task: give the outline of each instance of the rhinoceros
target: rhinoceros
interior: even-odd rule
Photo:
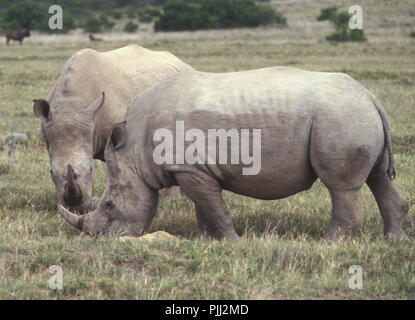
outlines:
[[[50,159],[51,175],[58,192],[59,202],[73,210],[83,213],[92,207],[94,201],[91,201],[92,187],[93,159],[99,159],[104,161],[104,150],[112,125],[123,120],[128,103],[133,99],[136,94],[157,83],[181,71],[194,69],[168,52],[162,52],[152,51],[136,45],[129,45],[118,49],[101,53],[91,49],[83,49],[74,54],[66,63],[47,101],[42,99],[34,100],[34,112],[41,120],[41,129],[43,139],[46,143]],[[173,196],[179,194],[176,190],[172,190]]]
[[[193,71],[177,74],[137,96],[129,107],[124,122],[114,125],[105,149],[106,164],[109,174],[106,188],[95,209],[84,216],[75,215],[60,205],[59,211],[65,220],[80,230],[90,234],[124,234],[138,237],[148,229],[156,213],[159,189],[178,184],[195,205],[199,231],[203,238],[215,238],[237,239],[229,211],[221,194],[223,190],[258,199],[271,200],[284,198],[310,188],[318,177],[328,189],[332,202],[332,221],[326,236],[331,240],[342,238],[362,222],[359,207],[359,191],[364,183],[368,184],[376,200],[383,219],[385,237],[405,237],[400,225],[408,210],[408,204],[401,196],[393,180],[395,173],[391,148],[390,127],[386,112],[376,97],[351,77],[342,73],[311,72],[289,67],[275,67],[242,72],[216,74]],[[175,150],[183,150],[182,139],[177,137],[186,133],[185,152],[197,150],[194,146],[197,140],[207,147],[206,137],[220,128],[228,133],[234,129],[242,135],[245,129],[245,139],[241,139],[240,148],[250,152],[260,146],[260,169],[243,174],[247,166],[229,153],[232,140],[216,145],[216,149],[206,151],[208,156],[196,158],[203,161],[185,161],[178,153],[173,163],[161,162],[155,156],[160,145],[165,144],[165,152],[172,153],[160,133],[171,132],[176,138]],[[214,157],[222,152],[228,155],[227,162],[223,164]],[[260,138],[255,137],[255,130],[260,130]],[[182,126],[178,133],[178,123]]]

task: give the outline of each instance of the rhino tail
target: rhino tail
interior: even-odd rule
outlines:
[[[378,99],[374,96],[373,97],[373,102],[378,112],[382,122],[385,138],[385,144],[388,152],[389,162],[387,173],[388,177],[392,180],[396,178],[396,172],[394,166],[394,161],[392,149],[391,135],[390,124],[387,114],[384,108]]]

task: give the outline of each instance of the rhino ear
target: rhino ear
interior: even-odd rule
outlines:
[[[125,143],[127,138],[126,121],[113,125],[109,140],[109,146],[110,146],[112,150],[116,150],[124,146]]]
[[[105,94],[103,91],[100,96],[85,109],[86,112],[94,116],[95,116],[104,103],[105,99]]]
[[[42,119],[48,120],[50,111],[50,106],[48,102],[46,100],[40,99],[35,99],[33,100],[34,104],[33,109],[36,116]]]

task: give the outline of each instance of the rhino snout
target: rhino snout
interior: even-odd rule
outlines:
[[[89,205],[89,200],[88,202],[89,197],[87,194],[85,186],[81,182],[77,180],[77,176],[73,168],[69,163],[66,178],[66,182],[64,186],[63,199],[66,207],[72,208],[82,213],[87,209]]]

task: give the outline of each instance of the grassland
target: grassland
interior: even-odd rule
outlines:
[[[409,0],[396,2],[372,0],[362,1],[365,31],[368,43],[330,45],[323,39],[331,30],[329,23],[314,21],[321,8],[333,3],[348,7],[356,1],[299,1],[273,2],[287,16],[289,27],[284,29],[270,28],[153,34],[149,28],[135,35],[103,34],[104,43],[90,44],[85,35],[69,35],[53,37],[37,35],[25,40],[23,46],[0,44],[0,136],[13,132],[31,132],[30,142],[11,154],[0,152],[0,299],[288,299],[415,299],[415,194],[415,40],[409,36],[415,24],[415,5]],[[329,225],[331,205],[328,192],[318,180],[311,190],[280,201],[260,201],[225,192],[224,196],[229,206],[237,232],[242,235],[241,241],[234,243],[213,241],[203,242],[194,239],[197,231],[193,205],[188,199],[172,203],[162,202],[151,231],[164,230],[179,237],[177,241],[146,242],[123,242],[115,238],[91,238],[76,231],[63,221],[56,212],[56,194],[49,172],[48,155],[40,140],[38,120],[32,114],[32,99],[47,96],[66,60],[79,49],[89,47],[102,51],[113,49],[133,42],[155,50],[168,50],[199,70],[218,72],[242,70],[277,65],[286,65],[313,70],[346,72],[362,83],[382,101],[391,119],[397,174],[396,182],[410,205],[410,212],[402,227],[410,239],[403,242],[381,241],[383,224],[374,199],[366,185],[361,192],[363,225],[344,241],[329,245],[322,238]],[[54,291],[48,288],[48,267],[59,264],[63,270],[63,289]],[[360,265],[364,272],[362,290],[350,290],[348,268],[353,265]],[[104,190],[106,179],[105,166],[97,161],[93,192],[99,195]]]

